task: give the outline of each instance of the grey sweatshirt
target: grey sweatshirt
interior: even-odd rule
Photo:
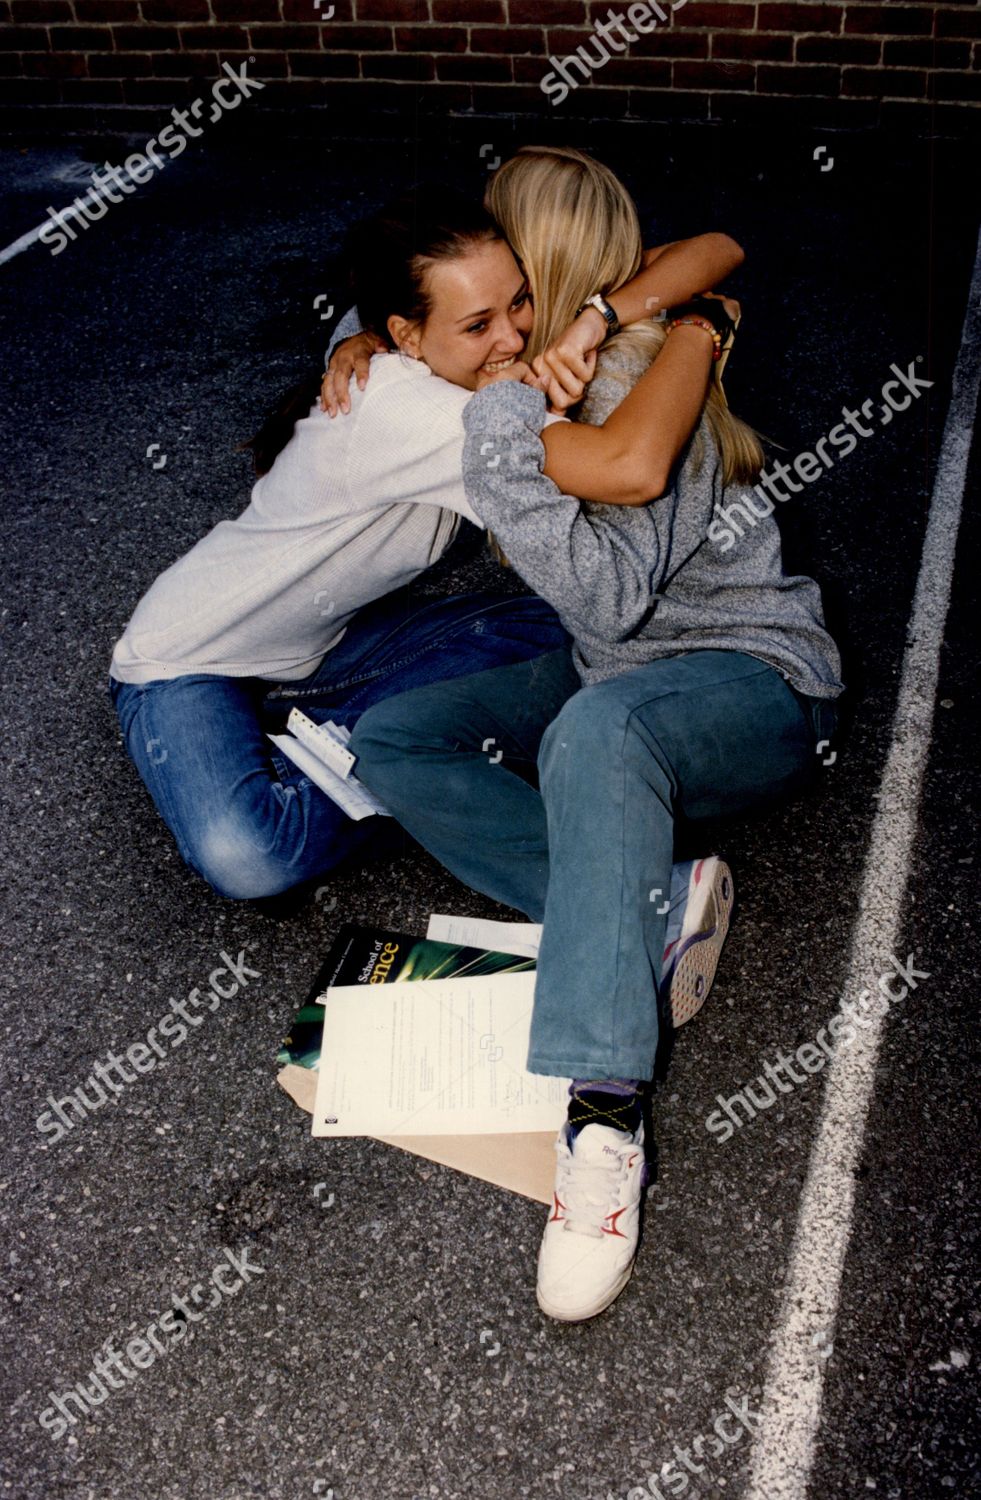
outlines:
[[[469,499],[526,583],[553,605],[574,640],[574,661],[583,683],[595,683],[660,658],[698,650],[738,650],[772,665],[799,693],[832,700],[842,692],[839,655],[824,626],[819,589],[809,577],[784,575],[778,527],[771,516],[762,518],[726,551],[709,537],[715,505],[753,495],[749,487],[723,487],[720,456],[703,422],[704,459],[697,474],[690,441],[675,471],[673,488],[643,507],[600,506],[565,495],[542,472],[545,451],[540,436],[546,417],[544,394],[509,380],[484,387],[465,407],[464,479]],[[611,349],[602,374],[591,386],[589,418],[597,424],[621,401],[640,371],[622,360],[619,380],[615,379],[618,351]]]

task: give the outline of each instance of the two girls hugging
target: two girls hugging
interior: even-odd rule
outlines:
[[[356,308],[340,324],[328,372],[295,390],[250,443],[259,476],[245,512],[218,525],[151,584],[113,652],[109,687],[129,752],[186,862],[222,896],[256,900],[320,879],[370,836],[373,820],[354,823],[269,742],[292,708],[351,727],[358,774],[408,832],[463,882],[542,924],[528,1068],[574,1080],[558,1141],[555,1192],[538,1259],[538,1302],[549,1316],[574,1322],[598,1314],[620,1294],[634,1266],[647,1168],[645,1109],[661,1025],[679,1025],[700,1007],[712,983],[733,900],[732,874],[715,855],[673,865],[679,827],[754,810],[801,791],[814,775],[816,744],[833,733],[841,669],[813,580],[784,574],[778,529],[770,516],[724,551],[709,536],[716,506],[743,497],[764,463],[757,435],[730,412],[717,375],[733,340],[739,305],[710,293],[744,258],[728,235],[709,234],[644,251],[634,202],[612,171],[572,148],[525,148],[495,173],[482,208],[442,188],[418,188],[354,231],[350,248]],[[530,590],[420,599],[411,584],[446,551],[464,519],[481,528]]]

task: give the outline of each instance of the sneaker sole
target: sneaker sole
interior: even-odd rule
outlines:
[[[669,1002],[673,1025],[675,1030],[692,1019],[702,1007],[712,987],[724,943],[729,929],[734,897],[734,885],[730,868],[720,859],[706,899],[713,902],[715,919],[709,930],[697,932],[687,939],[683,949],[675,961],[670,983]]]
[[[634,1268],[632,1260],[614,1286],[596,1302],[588,1305],[585,1309],[573,1312],[553,1306],[543,1294],[540,1288],[536,1286],[536,1295],[539,1307],[548,1316],[555,1320],[569,1322],[585,1321],[598,1315],[607,1309],[617,1298],[627,1285]]]

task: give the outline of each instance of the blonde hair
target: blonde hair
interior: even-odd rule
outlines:
[[[502,165],[490,181],[486,201],[528,277],[536,317],[524,356],[529,362],[551,345],[574,319],[586,298],[596,292],[611,293],[634,277],[642,265],[642,237],[634,201],[611,169],[572,147],[527,146]],[[702,415],[719,452],[724,484],[755,482],[765,459],[756,433],[730,411],[714,368]],[[607,356],[616,348],[650,364],[658,356],[668,336],[662,323],[646,319],[626,327],[601,347],[596,371],[629,385],[632,381]],[[691,451],[697,472],[705,456],[701,430],[696,429]],[[583,420],[590,421],[589,391],[578,412]]]

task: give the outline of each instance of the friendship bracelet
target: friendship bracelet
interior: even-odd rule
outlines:
[[[671,321],[668,325],[668,332],[679,326],[695,326],[703,329],[710,334],[713,342],[713,363],[721,359],[722,349],[722,337],[718,330],[706,319],[691,315],[687,315]]]

